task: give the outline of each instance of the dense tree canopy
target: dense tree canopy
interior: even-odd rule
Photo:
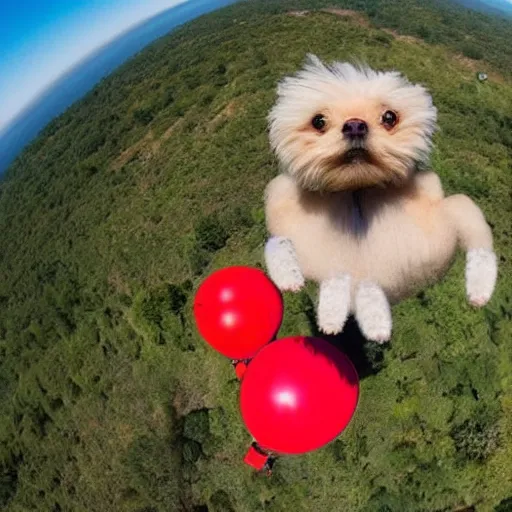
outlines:
[[[148,47],[52,123],[16,161],[0,186],[0,507],[8,511],[258,511],[387,511],[512,510],[512,250],[510,245],[512,142],[512,24],[433,0],[283,0],[246,1],[198,19]],[[238,385],[228,361],[208,348],[195,331],[190,301],[201,279],[214,269],[236,264],[261,266],[265,233],[262,195],[265,184],[278,172],[267,143],[266,114],[272,104],[278,79],[300,66],[307,51],[326,59],[363,59],[376,68],[397,69],[430,89],[440,113],[432,161],[448,192],[468,193],[482,208],[493,228],[501,268],[496,293],[488,307],[477,311],[465,304],[462,254],[442,282],[394,308],[394,335],[386,349],[364,342],[353,324],[335,341],[353,358],[362,376],[360,403],[354,420],[338,440],[311,455],[278,459],[272,479],[255,474],[241,462],[250,440],[238,413]],[[285,294],[285,317],[280,335],[315,333],[313,283],[302,294]],[[484,84],[475,79],[481,69],[490,76]]]

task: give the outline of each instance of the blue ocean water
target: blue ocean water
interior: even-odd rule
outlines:
[[[10,123],[0,134],[0,175],[4,172],[26,145],[32,141],[45,126],[88,92],[101,80],[153,41],[166,34],[176,27],[201,15],[234,3],[239,0],[191,0],[154,16],[124,33],[86,58],[57,80]]]

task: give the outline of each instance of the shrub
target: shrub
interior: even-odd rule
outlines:
[[[17,465],[14,459],[7,464],[0,464],[0,506],[6,505],[14,495],[16,492],[18,478]]]
[[[204,95],[199,101],[199,105],[204,107],[210,105],[215,98],[215,96],[214,95],[209,93],[209,94]]]
[[[461,49],[463,55],[471,59],[476,60],[480,60],[484,57],[480,49],[470,44],[465,44]]]
[[[429,40],[431,35],[431,31],[428,26],[422,25],[417,30],[417,35],[423,39],[425,40]]]
[[[186,416],[184,421],[183,434],[186,438],[202,443],[210,436],[208,409],[200,409],[202,410],[193,411]]]
[[[179,285],[170,284],[168,287],[168,295],[170,308],[173,313],[177,315],[181,314],[185,305],[187,301],[187,295],[185,292],[183,287]]]
[[[144,299],[141,306],[142,317],[148,322],[159,325],[161,324],[163,318],[162,313],[162,298],[155,295],[150,295]]]
[[[174,102],[174,95],[175,97],[174,89],[170,87],[169,87],[165,89],[165,90],[162,97],[162,104],[163,108],[164,108],[168,106]]]
[[[494,512],[512,512],[512,497],[510,497],[503,500],[495,507]]]
[[[199,276],[208,265],[210,261],[210,254],[196,245],[188,250],[188,257],[190,269],[194,276]]]
[[[228,494],[223,490],[217,490],[211,497],[210,502],[213,508],[214,512],[234,512],[233,505],[232,507],[231,501]]]
[[[207,251],[212,252],[216,251],[224,247],[229,237],[228,233],[220,221],[217,215],[212,215],[210,216],[201,218],[195,229],[196,240],[199,247]]]
[[[336,439],[336,440],[329,444],[328,446],[331,453],[333,457],[336,462],[343,462],[346,460],[345,451],[345,445],[343,441],[339,439]]]
[[[499,432],[497,426],[493,424],[487,426],[484,422],[474,419],[470,419],[452,429],[451,436],[454,441],[456,450],[461,456],[465,460],[482,462],[486,459],[495,451],[499,444]]]
[[[183,447],[183,459],[185,462],[194,463],[198,460],[202,453],[201,449],[201,445],[197,442],[193,440],[185,440]]]
[[[148,108],[137,108],[133,113],[133,117],[136,122],[142,125],[147,125],[153,120],[154,116],[153,112]]]

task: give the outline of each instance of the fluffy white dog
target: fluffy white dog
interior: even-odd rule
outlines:
[[[349,314],[354,313],[364,337],[380,343],[390,339],[392,327],[390,305],[441,277],[450,265],[458,245],[466,251],[466,294],[471,305],[482,306],[488,302],[494,290],[497,274],[497,261],[493,249],[492,233],[481,211],[466,195],[445,196],[439,178],[434,172],[424,169],[431,147],[431,138],[436,125],[436,110],[428,93],[422,86],[412,84],[396,72],[380,72],[346,63],[323,64],[317,57],[309,55],[305,67],[294,76],[285,78],[278,86],[278,98],[269,115],[270,140],[283,172],[268,184],[265,195],[267,227],[271,236],[265,247],[265,260],[270,277],[281,290],[299,291],[307,278],[320,283],[317,317],[319,328],[328,335],[341,332]]]

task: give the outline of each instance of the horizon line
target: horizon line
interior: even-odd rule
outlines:
[[[66,68],[59,74],[48,84],[44,87],[23,107],[5,123],[4,127],[0,127],[0,138],[4,136],[18,119],[23,116],[25,112],[29,110],[51,89],[61,80],[65,78],[79,67],[99,53],[111,44],[136,28],[141,26],[153,19],[184,4],[196,1],[194,0],[180,0],[177,4],[163,9],[132,24],[116,33],[109,39],[94,48],[70,66]]]

